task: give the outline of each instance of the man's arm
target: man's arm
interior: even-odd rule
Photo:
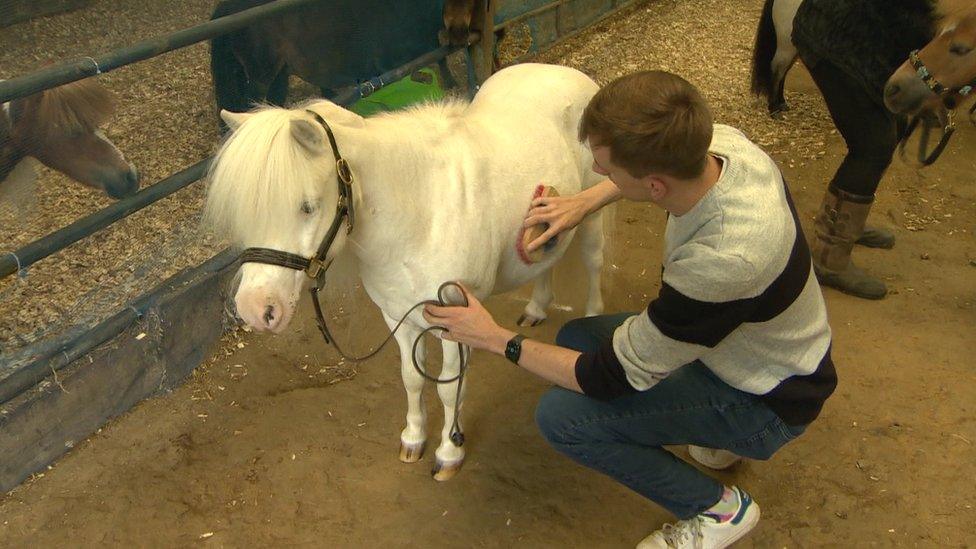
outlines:
[[[504,356],[506,345],[515,333],[497,325],[489,313],[478,300],[465,289],[469,306],[440,307],[432,305],[426,306],[423,313],[426,320],[433,325],[442,326],[448,330],[440,336],[445,339],[459,342],[474,348],[486,350]],[[519,365],[529,371],[557,385],[579,393],[583,392],[576,378],[575,368],[580,352],[531,340],[523,341]]]
[[[583,393],[576,376],[576,364],[581,354],[574,350],[529,339],[525,339],[522,343],[522,349],[518,365],[532,373],[566,389]],[[497,331],[490,338],[488,350],[496,354],[504,355],[507,344],[517,333],[498,327]]]

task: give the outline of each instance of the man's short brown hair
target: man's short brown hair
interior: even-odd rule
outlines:
[[[591,100],[583,113],[579,130],[579,141],[589,140],[591,146],[609,146],[611,162],[638,178],[653,173],[660,173],[683,179],[695,178],[703,172],[713,131],[713,120],[709,108],[697,89],[683,78],[665,71],[642,71],[617,78],[599,91]]]

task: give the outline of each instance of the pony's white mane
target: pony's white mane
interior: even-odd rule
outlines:
[[[303,201],[308,201],[318,207],[332,207],[322,199],[335,196],[335,187],[324,184],[335,169],[331,162],[301,146],[291,133],[291,121],[303,118],[302,111],[265,106],[258,108],[247,122],[231,133],[222,145],[211,166],[204,220],[214,230],[240,244],[266,239],[270,235],[297,234],[302,220],[300,208]]]
[[[392,119],[394,120],[411,119],[421,123],[439,123],[462,116],[470,104],[466,99],[451,97],[442,100],[422,102],[397,111],[380,113],[373,116],[369,119],[376,120]]]
[[[292,109],[268,106],[260,106],[247,121],[229,135],[218,152],[211,167],[204,220],[211,228],[239,244],[268,241],[268,236],[298,234],[301,222],[300,207],[303,201],[312,202],[318,208],[332,209],[336,199],[335,173],[331,153],[313,154],[292,136],[291,121],[302,119],[312,121],[305,109],[318,110],[335,129],[342,123],[332,119],[322,108],[315,109],[321,100],[313,100],[298,105]],[[433,137],[433,142],[416,147],[413,154],[444,154],[451,146],[450,140],[444,143],[443,136],[449,136],[468,105],[467,101],[456,99],[423,103],[395,112],[378,114],[370,118],[371,131],[388,139],[398,139],[403,135],[403,143],[417,143]],[[331,109],[339,108],[329,103]],[[346,149],[340,141],[340,149]]]

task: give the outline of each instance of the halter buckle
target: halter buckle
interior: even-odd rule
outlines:
[[[309,259],[309,264],[305,271],[306,275],[310,278],[314,280],[319,278],[322,273],[328,266],[325,262],[316,257],[314,257]]]
[[[353,177],[348,163],[345,158],[340,157],[336,161],[336,167],[338,176],[343,183],[347,185],[351,185]]]

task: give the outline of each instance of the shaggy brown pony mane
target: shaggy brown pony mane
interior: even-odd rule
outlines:
[[[48,137],[68,134],[91,133],[107,121],[115,111],[115,103],[111,93],[103,86],[90,77],[11,102],[10,111],[16,137],[20,140],[33,140],[44,141]]]

